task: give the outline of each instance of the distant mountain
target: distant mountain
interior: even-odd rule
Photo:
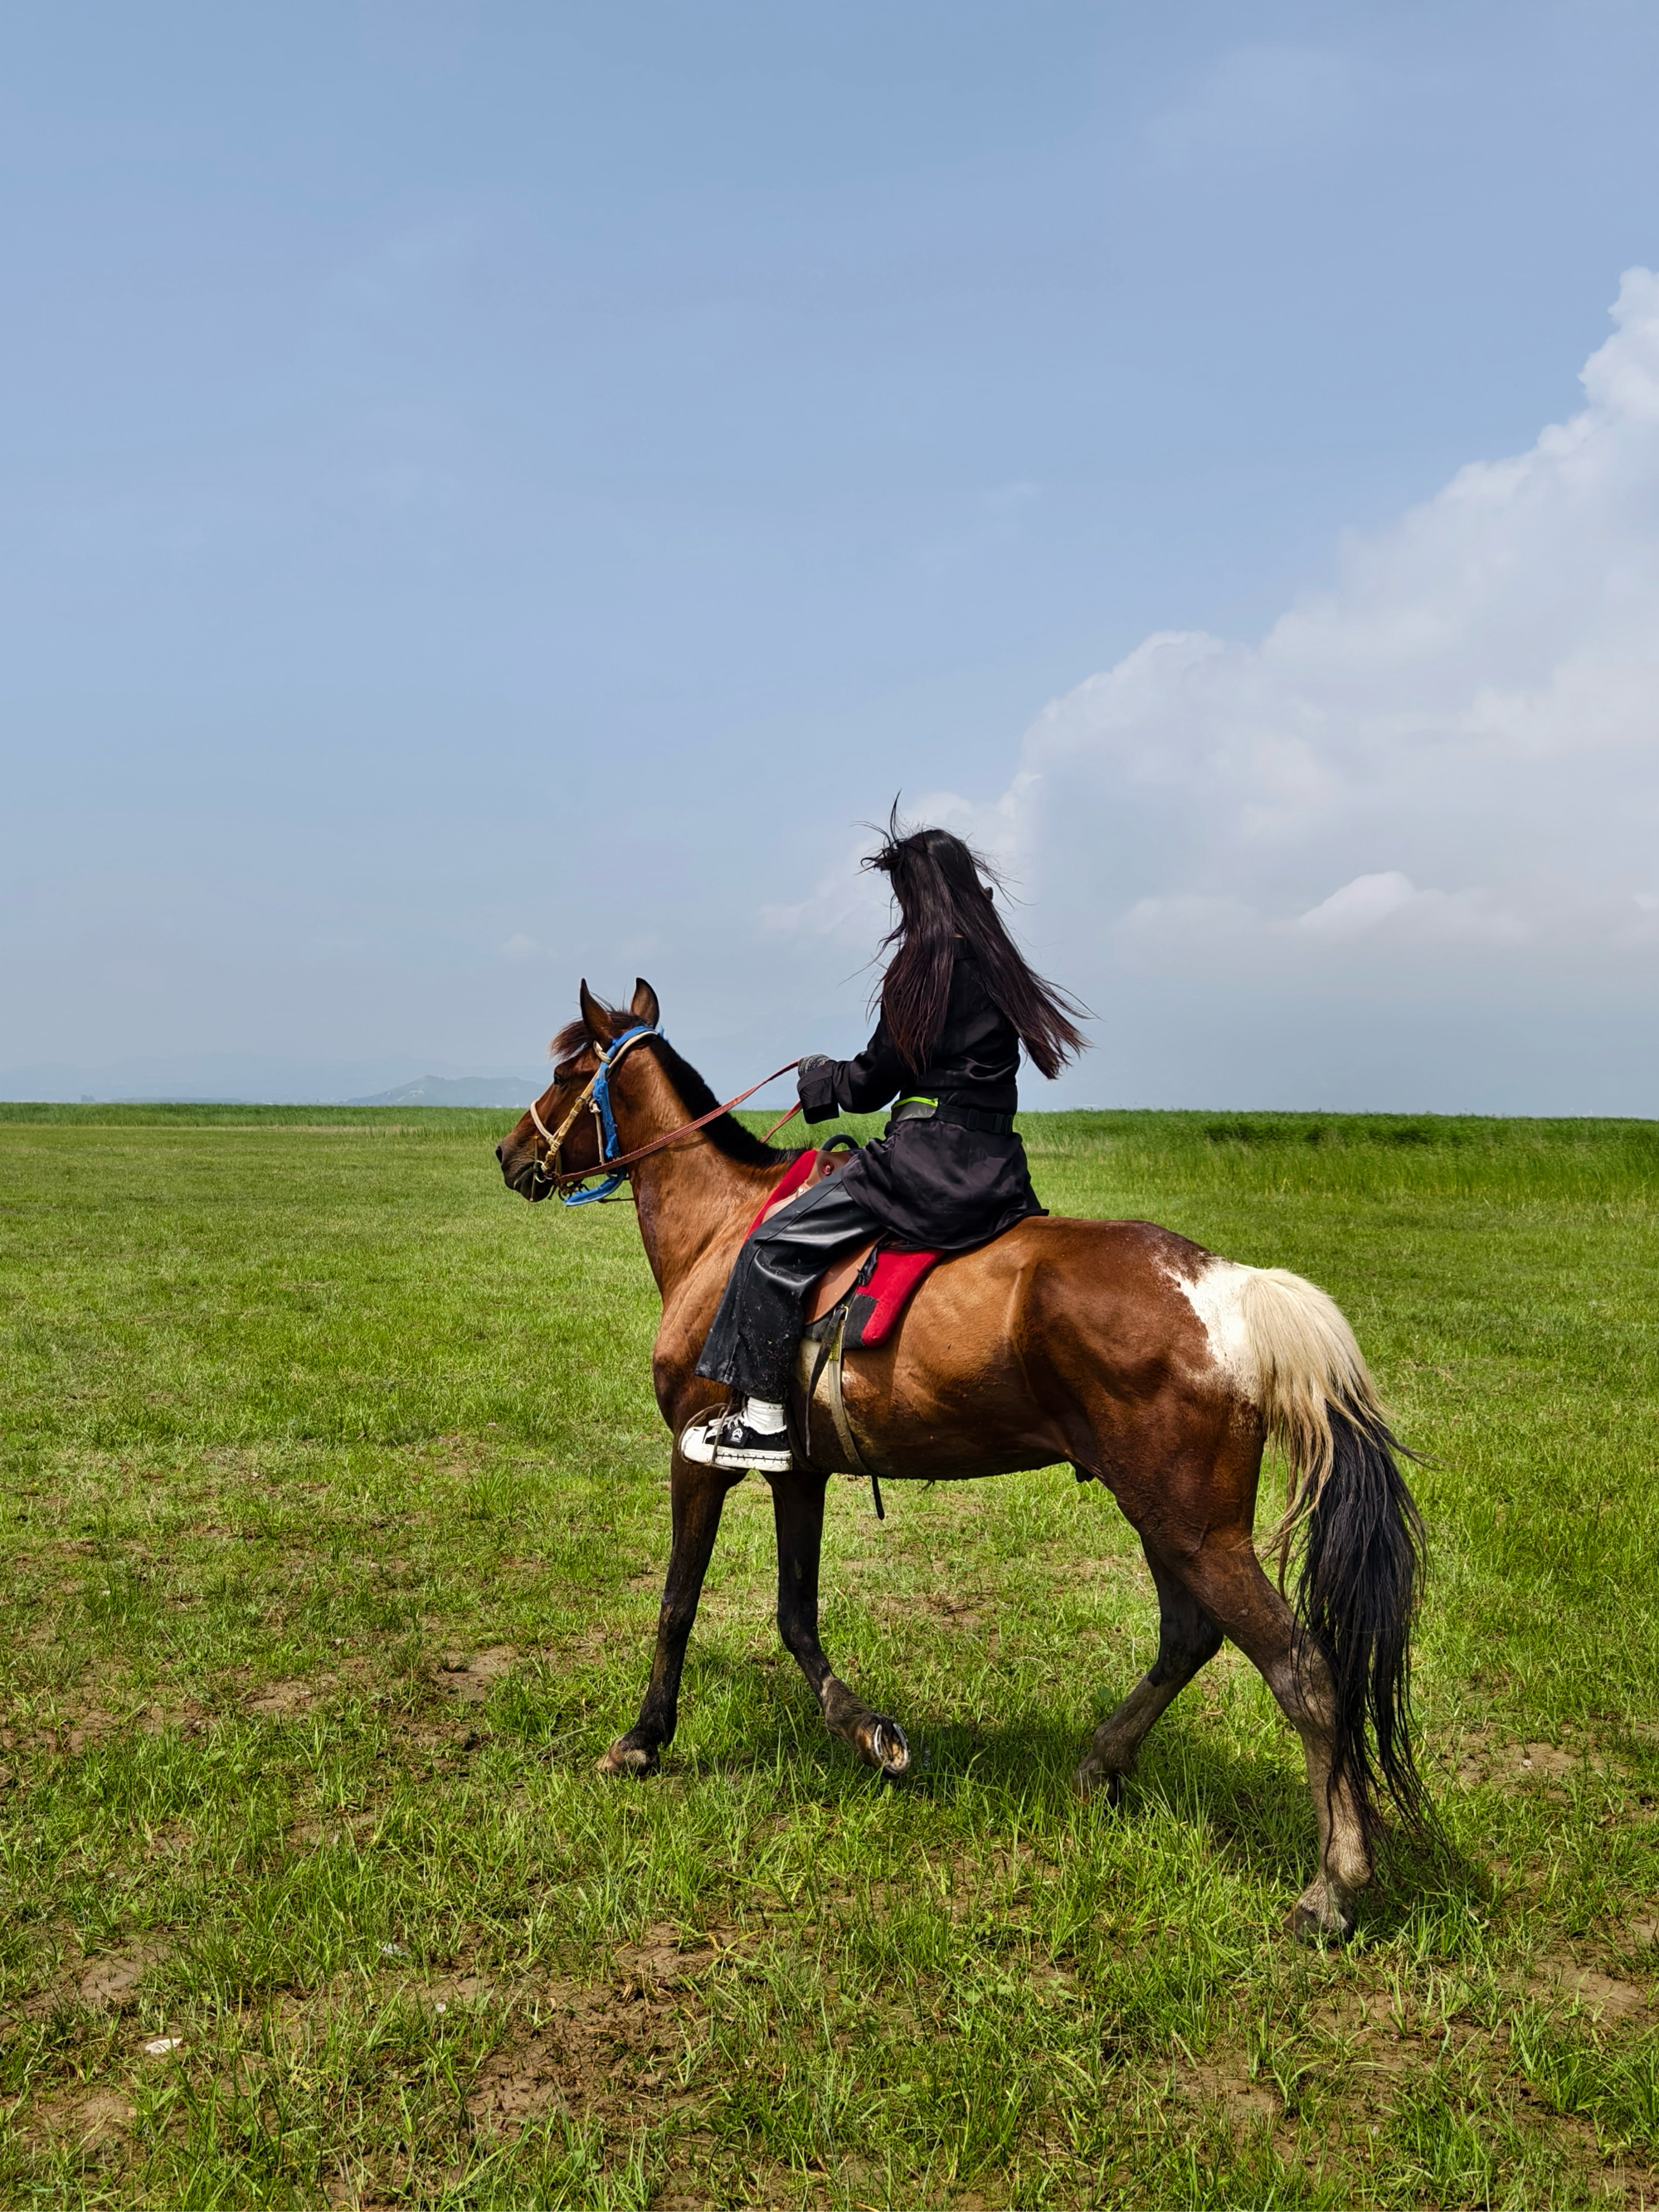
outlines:
[[[62,1063],[0,1068],[0,1098],[10,1101],[212,1102],[283,1103],[371,1103],[523,1105],[544,1088],[549,1077],[531,1073],[447,1078],[420,1074],[421,1061],[411,1055],[343,1060],[288,1060],[271,1055],[206,1053],[131,1058],[92,1066]]]
[[[507,1076],[447,1079],[425,1075],[398,1087],[345,1102],[357,1106],[445,1106],[525,1108],[546,1085],[533,1079]]]
[[[303,1060],[241,1053],[200,1053],[129,1057],[94,1065],[64,1063],[0,1068],[0,1097],[17,1101],[238,1101],[270,1103],[341,1102],[354,1095],[410,1080],[420,1072],[421,1061],[410,1054],[349,1060]]]

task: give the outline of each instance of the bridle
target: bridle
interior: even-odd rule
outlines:
[[[662,1035],[654,1024],[640,1024],[622,1033],[599,1051],[599,1065],[555,1133],[548,1131],[532,1100],[528,1112],[546,1148],[536,1162],[534,1175],[556,1190],[564,1206],[573,1206],[608,1199],[626,1178],[630,1166],[718,1118],[799,1064],[793,1060],[733,1098],[628,1152],[620,1153],[609,1087],[611,1071],[627,1051],[646,1038]],[[585,1107],[594,1115],[599,1159],[599,1166],[575,1170],[560,1166],[562,1143]],[[798,1103],[767,1132],[767,1141],[800,1110]],[[597,1175],[602,1178],[593,1188],[566,1190],[560,1186],[585,1183]]]
[[[630,1046],[657,1032],[653,1025],[641,1024],[613,1038],[608,1048],[601,1049],[598,1066],[555,1133],[548,1132],[533,1099],[528,1110],[546,1148],[535,1166],[538,1178],[553,1185],[585,1181],[596,1170],[572,1171],[560,1168],[562,1143],[585,1106],[594,1114],[600,1162],[610,1163],[616,1152],[617,1139],[609,1091],[610,1072]],[[567,1206],[592,1202],[609,1196],[624,1179],[619,1172],[606,1176],[597,1188],[558,1194]]]

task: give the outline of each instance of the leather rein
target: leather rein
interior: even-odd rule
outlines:
[[[610,1073],[625,1053],[635,1044],[662,1033],[653,1024],[640,1024],[623,1033],[600,1051],[599,1065],[556,1131],[549,1132],[533,1100],[528,1112],[545,1148],[536,1163],[536,1176],[554,1188],[567,1207],[607,1199],[626,1178],[631,1165],[665,1148],[736,1107],[799,1063],[793,1059],[732,1099],[627,1152],[617,1152],[617,1134],[609,1093]],[[560,1166],[562,1143],[585,1107],[593,1114],[599,1143],[599,1164],[577,1170]],[[766,1142],[800,1110],[799,1102],[767,1132]],[[566,1191],[562,1186],[585,1183],[597,1176],[602,1178],[596,1188]]]

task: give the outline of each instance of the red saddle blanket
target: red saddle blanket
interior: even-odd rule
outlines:
[[[878,1244],[860,1266],[853,1283],[842,1348],[873,1347],[884,1342],[896,1328],[915,1290],[943,1255],[935,1251],[892,1251]],[[817,1164],[817,1152],[810,1149],[803,1152],[786,1171],[750,1224],[746,1235],[750,1235],[774,1208],[802,1188]]]

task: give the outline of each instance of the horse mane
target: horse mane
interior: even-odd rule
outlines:
[[[548,1049],[550,1059],[556,1065],[576,1054],[593,1043],[585,1021],[579,1018],[565,1024],[550,1040]]]
[[[728,1113],[719,1114],[702,1131],[724,1156],[740,1164],[775,1168],[797,1158],[800,1148],[778,1149],[765,1143]],[[716,1108],[720,1103],[704,1079],[659,1033],[643,1048],[653,1054],[690,1121]],[[552,1039],[548,1050],[557,1064],[592,1046],[594,1041],[585,1021],[580,1018],[566,1024]],[[635,1018],[628,1012],[598,1002],[619,1027],[626,1027]]]

